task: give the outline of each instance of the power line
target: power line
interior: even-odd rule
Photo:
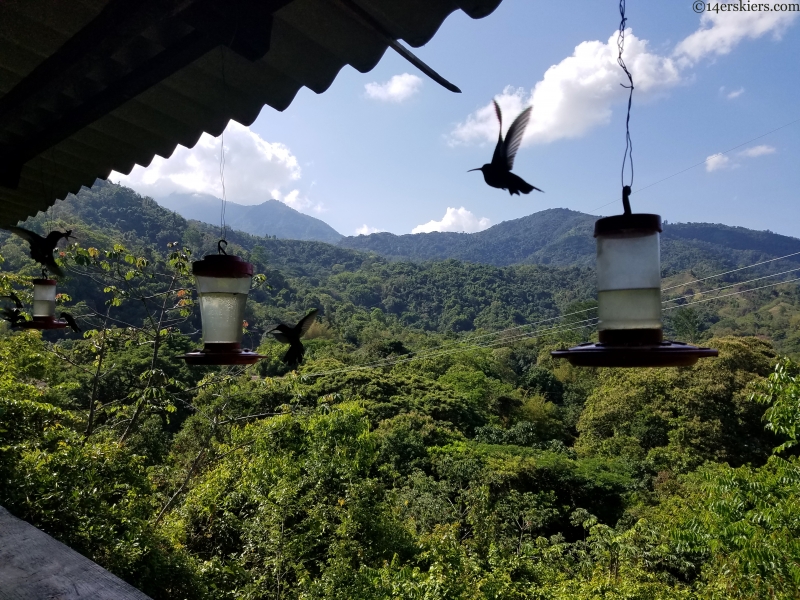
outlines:
[[[696,304],[715,300],[736,295],[760,290],[784,284],[800,281],[800,277],[796,278],[750,289],[717,296],[713,298],[702,299],[682,305],[662,309],[662,311],[672,310]]]
[[[674,285],[666,288],[662,288],[662,292],[692,284],[732,273],[737,272],[761,265],[780,260],[790,257],[800,255],[799,251],[794,253],[764,261],[747,266],[738,268],[714,275],[698,279],[693,280],[689,282]]]
[[[499,341],[490,341],[464,346],[464,343],[490,337],[496,337],[514,331],[548,322],[559,320],[568,317],[597,310],[597,306],[586,309],[517,326],[497,331],[469,337],[432,350],[415,352],[412,357],[406,357],[402,359],[382,359],[361,365],[306,375],[307,377],[328,375],[353,370],[364,370],[389,366],[403,362],[448,354],[448,348],[459,346],[452,351],[456,352],[472,348],[491,347],[498,344],[505,344],[517,340],[560,331],[569,331],[577,328],[564,329],[562,325],[556,325]],[[743,285],[768,278],[782,275],[800,270],[797,268],[770,275],[760,277],[701,292],[705,294],[711,293],[739,285]],[[791,282],[795,279],[769,285],[706,299],[674,307],[662,309],[669,310],[707,301]],[[705,280],[780,259],[785,257],[777,258],[704,278]],[[665,304],[693,296],[683,296],[661,302]],[[595,317],[576,322],[579,324],[597,320]],[[580,325],[577,329],[583,328],[588,325]]]
[[[560,333],[593,326],[597,323],[590,323],[574,327],[566,327],[559,325],[523,334],[499,341],[490,341],[479,344],[465,345],[450,349],[389,359],[370,363],[326,371],[300,375],[303,377],[316,377],[386,367],[422,359],[442,356],[477,348],[487,348],[512,342],[517,340],[559,332]],[[597,321],[596,317],[580,322]]]
[[[718,153],[708,157],[704,160],[645,186],[632,192],[631,195],[637,193],[661,183],[702,165],[706,164],[712,157],[724,155],[764,137],[796,123],[800,121],[800,117],[783,125],[735,146],[723,152]],[[587,212],[594,212],[617,202],[617,199],[593,209]]]
[[[768,278],[775,277],[800,270],[800,267],[778,273],[764,276],[741,282],[731,284],[710,290],[702,291],[699,293],[707,294],[723,290],[739,285],[743,285]],[[672,299],[662,301],[662,304],[679,301],[680,300],[693,297],[694,294],[690,295],[687,295]]]
[[[525,339],[556,333],[561,333],[595,326],[600,319],[591,318],[580,322],[587,324],[571,327],[555,326],[517,335],[506,339],[495,341],[490,341],[479,344],[468,345],[441,351],[407,357],[392,359],[327,371],[307,374],[302,374],[301,377],[316,377],[379,368],[388,367],[421,359],[447,355],[479,348],[488,348],[508,344]],[[800,277],[750,289],[739,291],[699,300],[682,305],[663,308],[663,312],[701,303],[752,292],[794,282],[800,281]],[[733,286],[726,286],[718,289],[725,289]],[[735,285],[741,285],[749,282],[743,282]],[[508,330],[497,332],[498,335]]]

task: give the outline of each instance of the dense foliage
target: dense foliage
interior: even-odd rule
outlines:
[[[671,311],[670,326],[718,348],[721,356],[681,369],[579,369],[550,358],[549,350],[589,335],[581,321],[593,306],[590,274],[585,268],[495,267],[450,261],[424,264],[397,263],[323,244],[230,236],[230,248],[250,257],[265,275],[251,294],[245,338],[269,357],[251,368],[189,368],[172,358],[197,344],[198,319],[192,305],[188,263],[216,245],[215,231],[164,212],[123,188],[102,185],[77,202],[56,207],[55,221],[74,228],[79,240],[59,257],[69,272],[61,299],[87,331],[60,335],[0,330],[0,504],[158,599],[207,598],[654,599],[795,598],[800,584],[800,466],[795,455],[800,427],[800,365],[773,350],[793,344],[798,293],[790,285]],[[295,318],[314,305],[323,315],[309,332],[306,364],[291,373],[279,360],[284,348],[263,333],[274,318]],[[13,289],[28,303],[25,287],[36,271],[16,239],[2,238],[1,295]],[[570,313],[563,328],[532,335],[522,324]],[[699,298],[714,284],[692,283]],[[691,281],[691,273],[677,272],[671,281]]]

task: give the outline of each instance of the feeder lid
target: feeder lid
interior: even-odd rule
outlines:
[[[594,237],[605,235],[619,234],[624,233],[645,233],[662,232],[661,215],[639,213],[637,214],[628,214],[618,215],[602,218],[595,222]]]
[[[254,269],[252,264],[237,256],[221,254],[207,255],[200,261],[193,262],[192,269],[194,275],[199,276],[223,278],[237,278],[252,277]]]
[[[700,358],[713,357],[718,356],[718,350],[705,347],[699,347],[680,342],[666,340],[658,344],[646,345],[612,345],[600,343],[586,343],[564,350],[551,351],[551,355],[555,358],[566,358],[573,366],[592,367],[673,367],[694,365]]]
[[[57,281],[53,279],[36,279],[32,280],[33,285],[55,286],[57,285]]]

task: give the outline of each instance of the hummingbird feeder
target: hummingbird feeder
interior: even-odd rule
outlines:
[[[200,350],[179,356],[191,365],[247,365],[252,364],[265,357],[247,349],[242,349],[243,323],[245,308],[253,274],[253,265],[239,257],[226,255],[223,250],[222,254],[205,256],[202,260],[194,262],[192,268],[196,283],[201,315],[204,347]]]
[[[596,222],[594,235],[597,240],[597,261],[599,342],[582,344],[572,348],[552,352],[552,357],[568,359],[575,366],[616,367],[650,367],[689,366],[696,363],[700,358],[717,356],[717,350],[663,339],[660,275],[660,247],[661,217],[654,214],[625,214],[600,219]]]
[[[662,228],[660,215],[651,214],[632,214],[629,199],[632,192],[633,172],[632,144],[629,125],[634,85],[632,76],[623,59],[624,40],[626,27],[625,0],[620,0],[619,6],[621,19],[617,44],[619,52],[617,61],[629,81],[629,85],[621,84],[629,93],[626,123],[626,144],[622,167],[622,198],[624,214],[599,219],[595,224],[594,236],[597,240],[598,322],[599,343],[587,343],[564,350],[552,351],[551,355],[556,358],[567,358],[574,366],[613,367],[661,367],[694,365],[700,358],[718,356],[717,350],[663,339],[660,276],[660,235]],[[625,165],[630,160],[630,185],[624,185]]]
[[[33,280],[34,289],[33,294],[33,301],[32,320],[20,324],[22,328],[41,330],[63,329],[67,327],[68,323],[64,320],[60,319],[56,319],[55,313],[56,307],[56,280],[43,278]]]

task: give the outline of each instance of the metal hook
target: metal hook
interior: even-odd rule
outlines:
[[[630,206],[629,197],[631,193],[631,187],[628,185],[624,185],[622,192],[622,199],[624,210],[624,215],[630,215],[632,211]]]

